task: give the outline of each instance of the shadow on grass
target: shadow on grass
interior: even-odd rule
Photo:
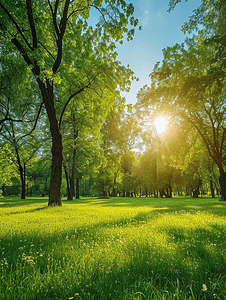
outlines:
[[[204,197],[202,198],[182,197],[168,198],[148,198],[116,197],[107,199],[89,198],[82,198],[71,201],[64,199],[62,201],[63,205],[80,205],[91,206],[96,205],[106,207],[150,207],[150,209],[154,209],[154,214],[155,213],[162,213],[180,212],[188,213],[205,212],[211,210],[211,213],[217,215],[225,215],[226,211],[226,201],[220,201],[219,198]],[[9,207],[28,206],[33,206],[37,204],[46,204],[46,206],[27,210],[28,211],[14,212],[10,212],[7,214],[12,214],[29,212],[41,210],[48,208],[48,197],[30,197],[23,200],[18,197],[7,197],[5,198],[0,198],[0,208]],[[152,214],[153,212],[149,212]]]
[[[183,228],[171,226],[165,228],[166,239],[173,245],[173,250],[160,247],[154,248],[145,239],[136,242],[126,242],[121,249],[126,259],[122,261],[120,255],[115,254],[114,261],[108,261],[108,257],[114,249],[109,248],[105,251],[101,251],[99,256],[93,257],[92,251],[83,245],[93,242],[95,247],[103,249],[107,236],[102,230],[102,226],[115,229],[115,225],[122,226],[138,226],[142,221],[157,220],[169,209],[158,209],[146,213],[140,212],[135,216],[112,221],[102,221],[91,225],[78,228],[74,227],[61,232],[55,232],[50,235],[38,236],[26,234],[17,234],[12,238],[6,237],[0,241],[4,247],[4,252],[8,254],[8,262],[11,271],[19,280],[21,272],[21,276],[34,277],[33,281],[24,284],[23,289],[30,291],[30,299],[67,299],[78,293],[81,300],[96,299],[100,300],[111,299],[121,300],[126,299],[138,299],[135,295],[138,292],[148,296],[144,299],[159,299],[166,295],[175,295],[177,291],[186,295],[188,299],[191,295],[191,285],[196,299],[204,299],[209,300],[214,299],[213,292],[217,295],[219,299],[224,299],[225,288],[216,284],[220,277],[225,283],[226,275],[226,264],[222,255],[217,256],[209,250],[205,241],[208,237],[208,244],[222,242],[222,237],[216,237],[215,232],[216,228],[206,228],[205,232],[198,228],[186,233]],[[19,272],[15,263],[22,259],[20,245],[30,257],[32,253],[45,253],[37,258],[36,265],[32,265],[26,269],[24,261]],[[76,243],[77,247],[71,257],[71,261],[66,257],[68,249]],[[202,289],[203,282],[209,287],[204,296]],[[35,277],[38,272],[42,276],[41,283]],[[17,283],[15,280],[15,286],[10,288],[17,290]],[[224,230],[222,226],[218,225],[217,230]],[[21,244],[21,238],[25,241],[27,245]],[[1,261],[5,254],[0,253]],[[135,296],[133,298],[128,298],[128,294]],[[16,279],[10,278],[11,283]],[[80,260],[84,265],[79,265]],[[81,240],[81,246],[77,246]],[[173,235],[175,239],[171,240]],[[23,291],[21,287],[20,294]],[[180,283],[179,289],[178,279]]]
[[[46,197],[29,197],[25,199],[21,199],[21,198],[16,196],[12,196],[10,197],[6,197],[0,198],[0,208],[6,207],[21,206],[25,206],[37,204],[46,203],[48,206],[48,198]]]
[[[95,205],[98,205],[106,207],[149,207],[155,209],[156,213],[158,213],[158,208],[162,213],[167,212],[182,212],[186,213],[188,212],[192,213],[210,211],[214,214],[219,215],[226,215],[226,201],[220,201],[220,198],[205,197],[199,198],[186,197],[164,198],[148,198],[114,197],[116,198],[104,199],[89,198],[76,200],[72,202],[65,201],[65,204]]]

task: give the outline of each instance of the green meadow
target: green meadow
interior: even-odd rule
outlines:
[[[211,299],[226,299],[226,203],[218,199],[206,198],[193,199],[189,197],[168,199],[138,198],[112,198],[108,199],[84,198],[77,201],[63,201],[63,207],[47,207],[47,198],[29,198],[25,200],[13,197],[0,199],[0,243],[1,248],[0,255],[1,266],[0,285],[0,299],[22,300],[31,299],[59,299],[63,300],[74,299],[116,300],[149,299]]]

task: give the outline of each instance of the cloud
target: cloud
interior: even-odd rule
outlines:
[[[142,27],[144,27],[149,24],[150,20],[150,15],[149,11],[145,10],[143,14],[142,21]]]

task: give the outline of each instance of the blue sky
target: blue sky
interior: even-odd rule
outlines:
[[[133,40],[118,46],[118,58],[126,67],[129,63],[130,68],[134,71],[136,76],[140,79],[138,82],[133,82],[131,90],[129,93],[121,93],[126,99],[127,104],[131,103],[136,104],[136,95],[140,88],[147,84],[148,86],[150,84],[150,80],[148,76],[151,72],[154,66],[157,61],[162,61],[163,57],[162,53],[162,49],[168,46],[172,46],[178,43],[182,43],[186,37],[181,31],[181,27],[186,20],[192,15],[192,11],[198,7],[201,3],[201,0],[188,0],[188,2],[183,1],[177,4],[176,8],[170,13],[167,12],[169,0],[131,0],[135,8],[135,17],[139,19],[139,23],[143,26],[141,31],[137,30]]]

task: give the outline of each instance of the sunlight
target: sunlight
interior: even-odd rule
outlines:
[[[159,116],[161,117],[157,117],[154,122],[154,124],[158,133],[158,134],[162,134],[166,129],[168,122],[165,117]]]

